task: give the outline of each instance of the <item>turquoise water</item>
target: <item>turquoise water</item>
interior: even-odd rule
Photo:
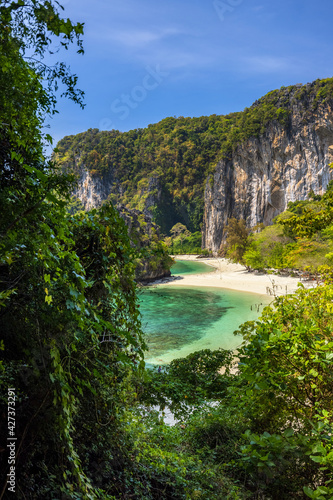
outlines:
[[[175,264],[172,266],[171,271],[172,275],[195,274],[210,273],[217,270],[212,266],[207,265],[201,262],[193,261],[177,260]]]
[[[219,288],[174,286],[161,285],[155,288],[145,288],[140,295],[140,308],[142,316],[142,324],[149,350],[146,354],[146,361],[151,364],[161,364],[168,363],[173,359],[186,356],[194,351],[207,348],[214,349],[221,348],[235,350],[243,339],[239,336],[234,336],[233,332],[245,321],[257,319],[265,305],[269,303],[271,298],[264,296]]]

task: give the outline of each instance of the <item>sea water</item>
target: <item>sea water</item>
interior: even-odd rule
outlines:
[[[193,261],[180,260],[176,260],[176,263],[172,266],[171,271],[172,275],[196,274],[200,274],[212,272],[216,271],[215,267],[205,264],[201,262]]]
[[[257,319],[265,306],[271,301],[270,297],[225,289],[208,287],[176,286],[159,285],[158,287],[149,287],[140,292],[140,307],[143,331],[146,335],[146,340],[149,350],[146,354],[146,362],[150,364],[166,364],[176,358],[184,357],[195,351],[203,349],[216,349],[221,348],[235,350],[242,343],[242,336],[233,334],[244,321]],[[199,262],[200,266],[205,265]],[[197,269],[194,274],[198,274]]]

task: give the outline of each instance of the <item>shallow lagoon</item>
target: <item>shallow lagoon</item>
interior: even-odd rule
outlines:
[[[200,274],[212,272],[216,271],[216,268],[208,265],[201,262],[194,261],[176,260],[176,263],[172,266],[171,271],[172,275],[196,274]]]
[[[150,364],[165,364],[178,357],[184,357],[194,351],[207,348],[212,349],[222,348],[234,350],[239,346],[242,340],[241,336],[235,336],[233,332],[245,321],[257,319],[262,311],[263,307],[271,301],[271,297],[225,289],[205,287],[171,286],[161,285],[157,287],[149,287],[143,290],[140,296],[140,308],[142,316],[142,324],[149,350],[146,354],[146,361]],[[210,267],[201,263],[191,262],[200,266]],[[198,275],[198,268],[194,267],[194,273]],[[177,274],[185,274],[178,271]]]

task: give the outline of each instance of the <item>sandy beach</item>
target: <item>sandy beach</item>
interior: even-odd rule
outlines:
[[[206,264],[215,268],[215,271],[205,274],[184,275],[175,280],[168,283],[168,286],[187,286],[210,287],[224,288],[264,295],[273,295],[277,296],[292,293],[296,290],[299,282],[299,278],[287,277],[279,276],[271,274],[256,274],[253,272],[248,272],[244,266],[232,263],[226,259],[222,258],[199,258],[195,255],[176,255],[175,260],[192,260]],[[303,286],[308,287],[313,286],[313,282],[305,282]]]

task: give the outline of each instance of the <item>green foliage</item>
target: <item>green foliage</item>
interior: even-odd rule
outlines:
[[[180,223],[177,223],[171,228],[170,233],[173,235],[170,237],[166,237],[164,241],[172,254],[199,254],[202,252],[201,247],[202,236],[200,231],[192,233],[186,228],[186,226]]]
[[[244,263],[244,254],[248,246],[249,229],[247,228],[243,219],[239,220],[235,218],[230,218],[225,228],[226,238],[225,246],[221,248],[221,252],[226,254],[226,256],[235,262]]]
[[[58,3],[23,0],[18,2],[2,2],[0,9],[0,89],[0,183],[0,301],[1,307],[0,326],[1,444],[7,441],[7,389],[14,386],[16,395],[16,498],[97,498],[110,479],[110,471],[121,470],[125,457],[119,450],[122,437],[120,418],[130,391],[126,390],[126,377],[130,370],[143,370],[143,345],[134,279],[133,251],[124,224],[112,206],[105,206],[98,212],[82,213],[72,216],[66,211],[72,179],[58,171],[55,165],[44,160],[41,128],[44,114],[53,112],[55,104],[54,92],[60,80],[65,86],[65,94],[80,103],[82,95],[76,88],[76,76],[72,77],[63,63],[47,69],[41,60],[46,51],[52,51],[52,40],[57,39],[64,48],[76,38],[81,47],[82,25],[74,25],[57,14]],[[7,453],[0,453],[0,472],[1,492],[5,492],[8,468]],[[96,456],[109,460],[107,468],[99,467],[99,475],[94,468]],[[33,59],[24,57],[27,52]],[[116,458],[111,460],[112,451]]]
[[[275,301],[275,309],[266,308],[259,323],[245,323],[240,330],[247,342],[239,352],[241,373],[249,383],[248,392],[256,401],[258,418],[267,402],[272,406],[271,419],[265,414],[265,427],[270,428],[288,415],[290,425],[297,424],[297,419],[311,419],[314,411],[333,410],[329,395],[332,389],[330,370],[331,358],[330,352],[333,345],[331,341],[331,326],[333,309],[331,303],[333,292],[331,285],[310,290],[300,287],[295,295],[278,297]],[[278,399],[271,399],[275,391],[282,391]],[[279,413],[273,414],[278,405]]]
[[[303,487],[327,487],[329,493],[333,493],[329,488],[332,471],[332,463],[326,459],[331,451],[329,434],[333,419],[332,394],[332,361],[333,357],[332,328],[333,311],[332,306],[333,286],[323,286],[312,290],[298,289],[296,295],[276,298],[274,309],[266,308],[259,322],[255,323],[251,322],[243,325],[240,331],[247,341],[238,353],[240,360],[240,376],[246,383],[246,391],[247,411],[250,415],[252,431],[245,436],[249,443],[242,449],[247,470],[260,470],[268,477],[272,478],[267,489],[276,492],[274,498],[287,498],[300,493]],[[321,470],[318,464],[325,461],[326,468]],[[323,454],[317,458],[317,453]],[[293,494],[290,488],[295,488]]]
[[[1,379],[3,390],[9,382],[19,393],[18,428],[22,430],[18,437],[20,448],[19,462],[22,478],[31,477],[43,484],[47,481],[47,473],[57,477],[57,487],[64,492],[79,492],[81,498],[94,498],[93,490],[88,479],[91,468],[83,466],[83,462],[92,460],[86,444],[87,440],[98,438],[101,445],[107,446],[108,439],[117,428],[117,416],[123,411],[122,380],[129,366],[139,365],[143,357],[140,324],[135,292],[133,255],[123,222],[111,206],[105,206],[97,213],[80,213],[75,217],[66,216],[65,207],[45,201],[36,210],[7,230],[1,248],[1,291],[5,293],[14,286],[15,292],[7,297],[1,319],[1,332],[4,343],[3,364],[5,371]],[[113,429],[106,435],[101,430],[102,422],[113,422]],[[21,486],[27,493],[34,488],[32,480]],[[43,497],[42,490],[37,489],[35,498]],[[38,447],[49,458],[43,460]],[[62,452],[55,444],[61,440]],[[22,433],[26,424],[30,432]],[[78,439],[82,432],[85,436],[83,440]]]
[[[321,196],[315,196],[310,193],[310,199],[288,203],[288,209],[276,217],[273,225],[262,229],[259,233],[257,228],[253,228],[250,237],[246,240],[246,234],[239,235],[236,230],[242,221],[234,221],[235,228],[231,231],[235,239],[227,242],[227,255],[253,269],[262,270],[272,268],[277,270],[287,268],[318,273],[320,269],[332,264],[333,239],[332,226],[332,183],[330,183],[325,194]]]
[[[298,238],[296,244],[291,246],[286,258],[287,267],[291,267],[296,269],[300,269],[314,273],[318,273],[320,268],[323,266],[331,264],[328,251],[332,248],[332,243],[314,239],[310,240],[305,238]]]
[[[127,415],[127,421],[131,422],[128,429],[131,442],[131,453],[135,459],[132,469],[125,472],[126,481],[131,482],[131,492],[135,488],[134,492],[135,498],[154,499],[197,499],[210,500],[247,498],[238,494],[243,489],[231,481],[224,475],[220,465],[203,459],[201,455],[196,453],[188,443],[188,426],[183,425],[170,427],[164,424],[156,412],[150,409],[147,413],[141,409],[134,413]],[[144,476],[146,481],[141,481]]]
[[[175,238],[179,238],[181,242],[183,239],[183,238],[187,237],[191,234],[190,233],[187,229],[186,226],[180,223],[178,223],[174,225],[170,230],[171,235]]]
[[[135,210],[130,210],[120,206],[118,208],[121,216],[125,221],[132,246],[136,249],[135,255],[136,273],[135,271],[136,279],[141,282],[147,281],[167,275],[174,261],[169,255],[167,247],[165,243],[160,238],[158,226],[152,222],[150,218]]]
[[[320,199],[309,202],[297,202],[294,204],[289,204],[290,211],[294,214],[287,217],[280,221],[281,223],[289,233],[295,237],[302,237],[311,238],[325,229],[332,224],[333,218],[333,184],[332,181],[328,184],[326,192]]]
[[[201,232],[197,231],[198,232],[191,233],[181,241],[180,239],[166,238],[165,241],[169,248],[169,251],[173,254],[201,254],[205,252],[201,247],[202,240],[202,236]]]
[[[289,267],[288,257],[292,248],[294,247],[293,240],[283,234],[283,227],[277,223],[273,225],[266,227],[259,233],[253,233],[250,238],[248,247],[243,256],[244,263],[249,267],[253,269],[266,269],[268,268],[281,269]]]
[[[63,62],[57,62],[49,66],[43,61],[45,54],[54,55],[60,48],[68,49],[75,41],[78,48],[77,53],[83,53],[82,41],[83,29],[83,23],[73,24],[70,19],[61,18],[62,6],[57,2],[50,1],[20,0],[16,2],[9,0],[3,0],[0,9],[2,50],[5,46],[5,51],[12,45],[20,56],[25,58],[29,65],[30,73],[39,83],[43,79],[48,87],[44,95],[43,105],[47,104],[47,112],[54,111],[56,102],[55,93],[61,85],[64,89],[62,95],[69,98],[83,106],[83,92],[77,88],[77,76],[71,74],[69,67]],[[12,61],[12,53],[5,63],[1,65],[2,71],[7,73]],[[13,103],[11,93],[18,91],[14,87],[7,96],[8,101]],[[35,100],[36,106],[43,103],[39,100]],[[2,52],[2,57],[6,57],[6,53]]]
[[[192,232],[199,231],[203,219],[204,199],[204,189],[208,175],[213,172],[218,161],[223,158],[228,159],[238,146],[251,138],[264,134],[269,123],[276,122],[287,129],[292,107],[295,101],[301,100],[304,121],[313,113],[315,108],[325,102],[332,99],[332,79],[315,81],[309,86],[304,86],[300,89],[294,86],[270,92],[244,111],[223,116],[212,115],[208,117],[190,118],[167,118],[144,129],[137,129],[124,133],[114,130],[109,132],[90,129],[84,133],[63,138],[57,145],[58,152],[57,159],[65,168],[74,169],[83,166],[101,176],[106,175],[111,169],[116,174],[110,197],[112,201],[142,210],[147,200],[155,222],[160,225],[163,233],[167,234],[176,223],[182,223]]]
[[[73,215],[79,212],[84,211],[84,207],[80,199],[74,196],[72,196],[69,202],[65,201],[67,202],[67,206],[66,207],[68,212],[72,215]]]

